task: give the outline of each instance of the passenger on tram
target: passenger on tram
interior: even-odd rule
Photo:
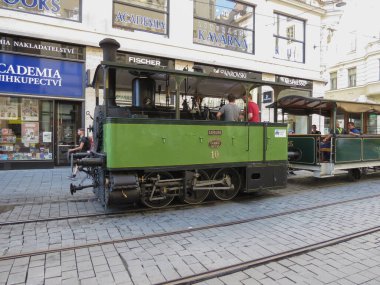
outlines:
[[[223,114],[224,116],[224,121],[239,121],[244,117],[241,115],[241,111],[240,109],[235,103],[235,97],[233,94],[229,94],[227,98],[228,98],[229,103],[221,107],[221,108],[216,115],[218,120],[220,120],[222,116]]]
[[[325,148],[330,147],[331,143],[330,145],[331,138],[334,134],[334,129],[330,129],[330,133],[322,140],[321,149],[322,148],[324,147]],[[336,122],[335,134],[337,135],[342,134],[347,134],[347,131],[344,129],[340,127],[339,122]],[[329,146],[322,146],[324,143]]]
[[[348,122],[349,135],[350,134],[355,136],[359,136],[360,135],[360,131],[356,128],[354,122]]]
[[[330,155],[329,150],[331,147],[331,139],[334,134],[334,129],[330,129],[330,133],[323,139],[320,145],[320,149],[323,153],[323,158],[324,160],[328,160]],[[335,134],[336,135],[343,134],[347,134],[346,130],[340,127],[338,120],[336,123]],[[324,151],[324,150],[328,150],[329,151]]]
[[[260,122],[260,111],[258,106],[252,99],[252,95],[250,94],[249,93],[247,97],[248,99],[248,108],[247,106],[248,114],[248,122]],[[244,96],[243,98],[244,102],[246,100],[246,96]]]
[[[312,125],[311,130],[311,134],[321,134],[321,132],[317,130],[317,126],[316,125]]]

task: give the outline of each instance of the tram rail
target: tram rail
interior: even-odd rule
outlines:
[[[143,213],[159,211],[167,211],[179,209],[185,209],[195,207],[200,207],[209,205],[213,205],[217,203],[225,203],[224,201],[216,200],[207,200],[198,205],[180,204],[174,204],[167,207],[163,209],[147,208],[131,208],[126,210],[118,211],[109,211],[78,215],[58,216],[51,217],[38,219],[24,220],[14,220],[6,222],[0,223],[0,227],[34,223],[40,223],[56,221],[101,217],[101,218],[122,216],[130,214],[139,213]],[[347,181],[343,182],[332,183],[329,181],[327,185],[324,184],[314,188],[317,189],[338,186],[347,184]],[[96,197],[90,197],[92,198],[74,199],[67,202],[73,203],[80,202],[94,202],[98,200]],[[244,200],[253,199],[252,194],[248,194],[245,196],[240,196],[240,198],[235,199],[234,202],[238,202]],[[298,192],[309,188],[308,184],[301,184],[296,186]],[[48,202],[49,204],[54,203],[64,203],[65,201],[58,200],[53,202]],[[0,207],[4,206],[11,207],[15,206],[12,204],[8,204],[6,205],[0,205]],[[30,202],[25,204],[16,204],[21,206],[24,205],[30,205]],[[42,203],[31,203],[32,205],[39,204],[45,204],[41,202]],[[346,202],[353,202],[356,198],[351,200],[351,199]],[[367,196],[370,198],[376,197],[374,196]],[[321,183],[325,181],[320,180]],[[377,172],[373,174],[378,174]],[[293,190],[288,190],[291,192]],[[362,197],[365,199],[367,197]]]
[[[359,231],[349,234],[344,235],[339,237],[316,243],[295,249],[272,255],[232,265],[198,274],[160,283],[156,283],[155,285],[177,285],[194,284],[199,282],[206,281],[211,279],[220,277],[249,269],[258,266],[286,259],[313,251],[349,241],[350,240],[371,234],[375,233],[380,231],[380,226],[376,226],[365,230]]]
[[[359,201],[376,198],[380,197],[380,193],[376,195],[374,195],[341,201],[320,205],[277,213],[263,216],[259,217],[255,217],[244,219],[220,223],[188,228],[165,232],[151,234],[139,236],[116,239],[98,242],[89,243],[80,245],[57,248],[27,252],[17,254],[7,255],[0,256],[0,261],[34,256],[38,255],[45,254],[74,250],[99,246],[118,243],[136,241],[155,238],[166,237],[181,234],[216,228],[231,226],[246,223],[278,217],[287,215],[297,213],[329,207],[341,204]],[[380,230],[380,225],[377,229],[376,231]]]

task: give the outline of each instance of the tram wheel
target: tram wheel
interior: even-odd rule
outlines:
[[[141,202],[146,206],[152,208],[162,208],[167,206],[174,200],[174,195],[167,195],[167,187],[159,185],[155,185],[155,180],[152,179],[159,177],[161,181],[162,180],[169,179],[173,179],[173,177],[170,173],[166,172],[150,172],[145,177],[146,184],[145,182],[142,186],[142,193]]]
[[[213,180],[220,180],[224,179],[226,185],[232,185],[234,189],[222,190],[213,189],[213,192],[216,197],[221,200],[230,200],[234,198],[239,192],[241,187],[241,179],[240,175],[236,169],[232,168],[222,168],[217,171],[214,175]],[[214,187],[217,187],[221,184],[218,185]]]
[[[350,181],[355,181],[360,179],[362,175],[361,170],[358,168],[353,168],[355,169],[350,169],[348,172],[348,176]]]
[[[194,190],[193,188],[194,184],[190,186],[185,188],[184,190],[184,194],[183,199],[182,197],[183,202],[190,204],[198,204],[204,201],[207,197],[210,191],[210,189],[202,190]],[[209,176],[206,171],[202,170],[198,170],[199,178],[198,176],[197,181],[206,181],[210,180]]]

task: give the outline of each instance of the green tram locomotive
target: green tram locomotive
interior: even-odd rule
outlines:
[[[339,171],[347,171],[350,181],[357,180],[370,169],[377,171],[380,167],[380,145],[379,124],[380,104],[359,102],[340,101],[317,98],[310,98],[298,96],[287,96],[279,99],[274,103],[268,107],[275,109],[275,115],[280,108],[283,114],[302,116],[308,117],[313,114],[319,115],[321,119],[328,118],[331,136],[329,146],[323,148],[322,140],[328,135],[312,134],[291,134],[288,136],[289,140],[289,151],[294,159],[290,162],[289,166],[294,169],[311,171],[315,177],[321,178],[334,176]],[[347,122],[355,122],[356,127],[360,130],[360,134],[354,136],[349,134],[339,133],[336,130],[338,120],[341,128],[347,127]]]
[[[114,199],[121,199],[127,203],[141,202],[148,207],[158,208],[167,206],[177,197],[186,203],[193,204],[202,203],[211,191],[220,200],[230,200],[240,192],[251,192],[264,189],[285,187],[287,182],[288,156],[287,124],[281,123],[257,123],[217,121],[213,110],[206,107],[189,109],[185,99],[180,109],[180,99],[183,94],[193,96],[194,100],[203,100],[207,97],[222,98],[228,93],[234,94],[237,98],[241,98],[254,87],[264,85],[261,80],[242,76],[224,77],[214,73],[209,73],[195,66],[192,71],[163,68],[159,66],[137,65],[116,61],[119,44],[111,39],[105,39],[99,43],[103,50],[103,60],[96,71],[93,83],[97,96],[103,95],[103,104],[96,106],[93,120],[93,151],[74,155],[75,163],[92,178],[92,185],[71,185],[71,193],[86,188],[93,187],[96,194],[106,207],[110,205]],[[132,106],[125,107],[116,105],[115,93],[132,89]],[[155,99],[163,89],[167,95],[175,96],[175,109],[155,104]]]

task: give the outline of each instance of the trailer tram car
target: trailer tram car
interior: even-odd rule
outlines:
[[[288,138],[289,142],[289,151],[296,159],[290,162],[289,166],[294,169],[312,171],[315,177],[321,178],[334,176],[339,171],[347,171],[350,180],[357,180],[370,169],[376,171],[380,166],[380,143],[379,124],[380,104],[329,100],[325,99],[296,96],[286,96],[267,107],[275,109],[275,114],[279,113],[276,109],[281,109],[283,114],[303,116],[309,116],[314,114],[320,115],[321,120],[327,118],[330,123],[327,127],[335,134],[331,138],[331,142],[329,147],[323,147],[322,140],[326,135],[302,134],[289,134]],[[348,134],[336,134],[336,122],[340,123],[340,127],[347,129],[347,122],[354,122],[356,128],[360,129],[360,135],[355,136]]]
[[[141,202],[148,207],[159,208],[169,205],[176,197],[189,204],[202,203],[211,191],[219,200],[230,200],[240,192],[252,192],[257,190],[285,187],[287,182],[288,154],[287,125],[283,123],[257,123],[216,121],[215,115],[216,111],[203,105],[207,97],[225,99],[228,93],[234,94],[237,98],[241,98],[254,87],[265,85],[260,79],[242,76],[228,76],[215,71],[207,72],[194,66],[193,71],[177,70],[172,67],[163,68],[158,65],[138,65],[116,61],[119,44],[111,39],[105,39],[99,43],[103,50],[103,60],[97,68],[93,83],[96,93],[104,96],[103,105],[96,105],[93,121],[93,151],[74,155],[75,163],[92,178],[92,185],[71,185],[70,189],[72,194],[81,189],[93,187],[95,193],[106,207],[121,199],[127,203]],[[122,91],[132,91],[132,106],[119,106],[115,97],[116,93]],[[155,99],[162,94],[167,98],[171,96],[175,97],[175,107],[155,105]],[[193,108],[188,104],[184,95],[193,97]]]

